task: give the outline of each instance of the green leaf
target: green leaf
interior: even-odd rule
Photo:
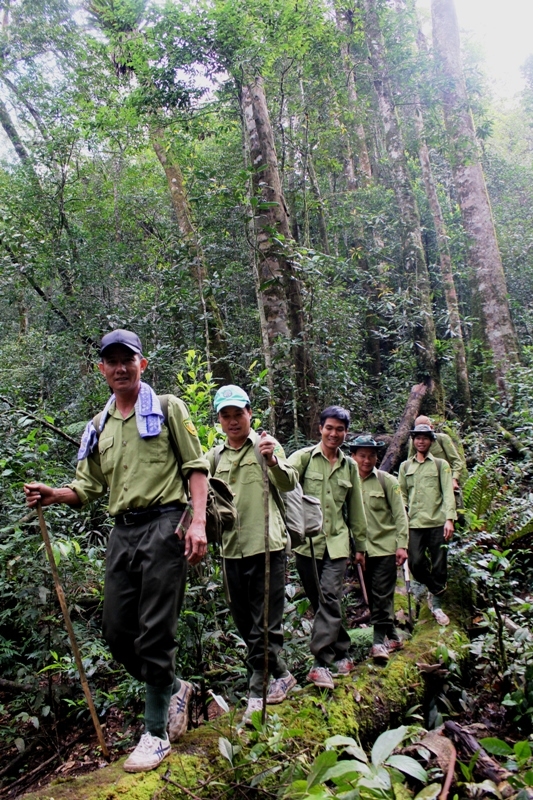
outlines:
[[[307,779],[307,787],[308,791],[314,786],[322,781],[324,773],[337,762],[337,753],[332,750],[321,753],[315,760]]]
[[[428,778],[426,770],[414,759],[408,756],[402,755],[392,755],[387,759],[385,763],[387,766],[391,766],[408,775],[420,781],[425,783]]]
[[[413,800],[434,800],[438,797],[441,792],[442,788],[441,784],[437,783],[432,783],[423,788],[416,796]]]
[[[328,748],[335,747],[357,745],[356,741],[350,737],[339,735],[334,735],[334,736],[327,738],[324,743],[325,747]]]
[[[336,778],[348,778],[348,780],[358,779],[361,774],[363,774],[367,777],[371,776],[370,769],[365,765],[354,760],[344,760],[335,764],[324,773],[322,777],[322,782],[329,780],[333,780]]]
[[[366,754],[360,746],[356,744],[356,745],[346,747],[345,752],[362,762],[366,763],[368,762],[368,758]]]
[[[514,752],[518,760],[524,762],[530,759],[532,754],[530,744],[526,741],[519,741],[514,744]]]
[[[218,743],[219,751],[224,758],[233,766],[233,755],[234,757],[233,747],[230,741],[223,737],[219,737]]]
[[[380,735],[374,744],[371,754],[371,759],[374,766],[378,767],[391,755],[395,748],[399,745],[406,735],[408,730],[407,726],[401,726],[398,728],[389,730]]]
[[[504,741],[495,737],[487,737],[480,740],[481,746],[490,754],[501,756],[508,756],[513,754],[513,749]]]

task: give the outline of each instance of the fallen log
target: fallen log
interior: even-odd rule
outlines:
[[[475,753],[479,753],[474,770],[476,776],[499,783],[509,777],[512,774],[491,758],[489,756],[475,737],[464,728],[457,723],[449,720],[444,725],[446,733],[453,742],[464,760],[468,761]]]
[[[401,451],[407,440],[409,435],[409,431],[413,429],[414,421],[419,414],[422,402],[427,393],[433,393],[433,381],[426,383],[421,383],[413,386],[406,404],[398,427],[389,445],[380,465],[381,470],[389,472],[394,469],[401,457]]]

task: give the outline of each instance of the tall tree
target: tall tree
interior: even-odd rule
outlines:
[[[215,378],[223,382],[231,382],[231,371],[227,358],[227,342],[222,317],[215,297],[210,289],[208,267],[188,201],[184,179],[179,163],[165,135],[165,129],[159,118],[162,112],[160,105],[181,106],[187,103],[187,89],[175,78],[180,66],[173,63],[168,70],[168,74],[152,73],[150,50],[139,27],[145,7],[145,0],[127,0],[116,6],[103,0],[91,0],[90,9],[101,28],[110,39],[112,59],[119,74],[135,75],[139,84],[141,97],[139,104],[145,111],[147,123],[150,129],[152,145],[166,176],[172,204],[183,240],[189,248],[191,273],[198,289],[204,324],[207,360]]]
[[[409,283],[409,289],[413,304],[413,327],[415,355],[420,379],[433,381],[437,405],[442,406],[443,400],[436,351],[436,334],[432,308],[430,280],[421,235],[420,216],[408,169],[405,147],[388,74],[385,45],[379,21],[375,0],[364,0],[364,27],[375,91],[385,136],[385,143],[391,170],[393,187],[399,211],[401,224],[403,264]]]
[[[493,357],[495,378],[501,391],[505,393],[505,377],[510,367],[518,362],[518,346],[508,304],[506,282],[484,175],[479,156],[477,140],[461,62],[459,29],[453,0],[432,0],[433,41],[436,71],[443,103],[446,126],[450,142],[452,169],[468,243],[469,262],[474,272],[473,287],[478,294],[485,338]]]
[[[280,351],[291,342],[293,357],[292,368],[297,389],[295,401],[304,432],[308,435],[316,421],[316,388],[314,371],[308,347],[301,282],[290,255],[291,241],[289,218],[281,183],[273,131],[261,76],[256,76],[254,80],[240,89],[241,107],[249,139],[252,170],[252,179],[255,195],[252,199],[258,256],[258,268],[261,280],[260,289],[270,345],[279,357],[272,360],[274,365],[281,355]],[[294,420],[294,414],[285,401],[277,410],[278,425]],[[275,386],[280,387],[279,374]],[[279,364],[283,368],[284,358]]]

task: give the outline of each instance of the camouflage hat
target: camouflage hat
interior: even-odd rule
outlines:
[[[368,435],[361,435],[352,440],[348,443],[350,452],[354,453],[359,448],[365,447],[366,448],[372,448],[377,450],[385,447],[385,443],[376,441],[372,436]]]
[[[410,430],[410,436],[414,438],[417,435],[422,434],[427,436],[434,441],[436,439],[436,435],[431,426],[425,424],[415,425],[414,429]]]

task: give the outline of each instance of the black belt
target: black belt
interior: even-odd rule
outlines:
[[[182,511],[186,507],[182,504],[165,504],[145,509],[135,509],[115,516],[114,521],[115,525],[128,526],[139,525],[154,519],[163,514],[176,511]]]

